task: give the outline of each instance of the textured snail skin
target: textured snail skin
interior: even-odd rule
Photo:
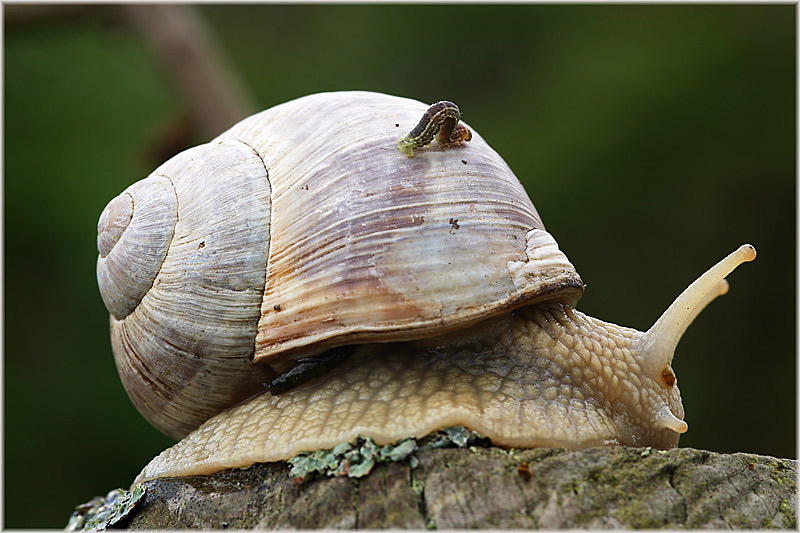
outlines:
[[[464,144],[437,141],[406,156],[397,146],[398,137],[412,129],[429,107],[421,102],[376,93],[344,92],[309,95],[248,117],[208,143],[178,154],[111,201],[99,219],[97,273],[101,294],[110,314],[112,346],[122,382],[139,411],[157,428],[181,441],[152,461],[137,479],[207,473],[257,462],[285,460],[300,452],[330,447],[363,434],[382,444],[458,424],[478,431],[499,445],[584,447],[608,444],[673,447],[687,427],[671,361],[681,334],[707,303],[727,290],[726,274],[756,255],[751,245],[742,246],[692,283],[646,333],[586,317],[573,308],[584,289],[581,278],[543,224],[528,194],[505,162],[476,131]],[[275,376],[301,358],[338,346],[357,345],[351,358],[328,374],[277,397],[262,392]]]
[[[688,429],[678,387],[670,365],[676,344],[688,325],[710,301],[728,290],[724,277],[738,265],[756,258],[753,246],[743,245],[691,284],[647,333],[593,319],[563,303],[526,307],[459,332],[459,340],[448,339],[381,345],[362,346],[347,362],[324,377],[278,397],[265,393],[216,416],[149,463],[134,483],[154,478],[206,474],[227,468],[284,460],[302,451],[329,448],[362,434],[382,445],[410,436],[420,437],[442,427],[462,425],[489,436],[494,444],[511,447],[555,447],[582,448],[603,445],[651,446],[665,449],[677,446],[679,435]]]

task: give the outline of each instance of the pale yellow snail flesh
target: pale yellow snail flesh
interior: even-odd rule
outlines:
[[[443,344],[401,343],[367,347],[320,381],[275,397],[266,393],[218,415],[149,462],[135,482],[154,478],[206,474],[232,467],[285,460],[302,451],[329,448],[363,434],[380,444],[388,444],[409,436],[420,437],[445,426],[464,426],[489,436],[494,444],[511,447],[557,447],[578,448],[605,445],[676,447],[680,433],[687,431],[680,395],[670,366],[676,345],[682,333],[707,303],[728,290],[724,277],[743,262],[755,259],[754,247],[743,245],[692,283],[646,333],[593,319],[564,304],[527,307],[459,333],[462,340]]]
[[[458,424],[487,435],[497,446],[559,446],[577,448],[608,444],[674,447],[687,425],[671,362],[679,337],[704,306],[728,288],[723,278],[738,265],[755,257],[754,248],[745,244],[690,285],[646,334],[588,317],[573,308],[582,291],[582,281],[543,224],[526,193],[502,159],[475,132],[466,143],[447,148],[434,145],[408,157],[397,148],[397,138],[416,124],[428,106],[409,100],[370,92],[316,94],[283,104],[242,121],[210,143],[181,153],[108,204],[98,227],[98,280],[111,317],[115,357],[125,386],[140,411],[163,432],[183,439],[149,463],[136,480],[210,473],[227,468],[288,459],[302,451],[329,448],[364,434],[381,445]],[[263,368],[286,369],[296,358],[342,344],[357,344],[350,358],[324,376],[279,396],[258,394],[274,374]]]

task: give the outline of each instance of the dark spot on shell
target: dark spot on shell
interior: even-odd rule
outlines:
[[[465,165],[469,164],[468,163],[467,160],[462,159],[461,162]]]
[[[279,304],[275,304],[273,307],[274,310],[277,311],[281,311],[281,306]]]
[[[458,219],[450,218],[449,222],[451,226],[452,230],[457,230],[461,227],[460,226],[458,223]]]
[[[198,250],[201,249],[205,247],[205,241],[201,241],[198,246]]]

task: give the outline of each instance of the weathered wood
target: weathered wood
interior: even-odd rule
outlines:
[[[666,452],[643,448],[596,448],[580,451],[545,449],[510,451],[491,448],[418,450],[419,465],[411,470],[408,461],[378,465],[364,479],[318,478],[299,484],[289,474],[289,467],[282,463],[256,465],[249,469],[181,479],[162,479],[148,482],[145,499],[130,516],[129,528],[298,528],[534,528],[712,528],[716,529],[797,528],[796,461],[748,454],[721,454],[684,447]]]

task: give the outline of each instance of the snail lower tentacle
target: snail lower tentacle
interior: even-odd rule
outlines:
[[[459,108],[447,100],[430,106],[406,98],[356,91],[308,95],[248,117],[210,142],[178,154],[110,203],[98,223],[98,283],[110,316],[113,352],[123,384],[140,412],[164,434],[184,439],[152,461],[138,479],[207,473],[226,468],[291,458],[299,452],[329,448],[363,434],[382,445],[449,426],[467,426],[502,446],[555,446],[575,448],[611,444],[673,448],[688,427],[671,363],[679,337],[704,306],[728,288],[723,278],[739,264],[755,258],[754,248],[745,245],[694,282],[646,333],[590,318],[575,309],[585,285],[544,224],[524,188],[500,155],[461,122]],[[442,147],[472,141],[456,150],[432,150],[416,161],[398,155],[397,148],[408,155],[434,141]],[[396,128],[416,121],[424,117],[399,141]]]
[[[491,328],[475,325],[476,335],[465,330],[462,342],[424,346],[412,343],[363,346],[319,384],[290,391],[278,398],[267,393],[215,417],[186,438],[154,459],[140,474],[137,483],[154,477],[204,474],[235,466],[288,459],[302,451],[329,448],[363,434],[379,444],[388,444],[409,436],[421,437],[442,427],[461,425],[490,437],[494,444],[511,447],[558,447],[579,448],[611,444],[671,448],[677,446],[679,435],[687,430],[680,393],[674,379],[665,381],[661,369],[654,371],[649,361],[654,355],[644,333],[589,317],[563,303],[527,307],[492,321]],[[734,267],[755,257],[747,244],[710,269],[689,288],[718,286]],[[713,297],[697,297],[687,312],[693,318]],[[670,360],[681,335],[671,337],[668,348]],[[251,427],[240,428],[242,420],[259,422]],[[676,301],[682,308],[687,299],[683,293]],[[235,427],[239,434],[238,440],[229,439]]]
[[[658,400],[652,379],[638,374],[641,370],[630,348],[639,333],[634,330],[605,325],[562,304],[524,309],[493,325],[493,334],[450,345],[421,347],[406,343],[366,346],[329,373],[322,383],[295,389],[279,396],[265,394],[220,414],[148,464],[136,482],[153,478],[204,474],[227,468],[261,462],[287,460],[302,451],[329,448],[363,434],[379,444],[388,444],[410,436],[420,437],[445,426],[464,426],[490,437],[495,445],[513,447],[587,447],[611,444],[650,445],[666,448],[676,445],[678,435],[659,427],[648,427],[647,407]],[[618,391],[642,390],[639,401],[620,407]],[[667,404],[679,417],[683,414],[677,389],[672,389]],[[597,340],[597,351],[584,343],[585,339]]]

